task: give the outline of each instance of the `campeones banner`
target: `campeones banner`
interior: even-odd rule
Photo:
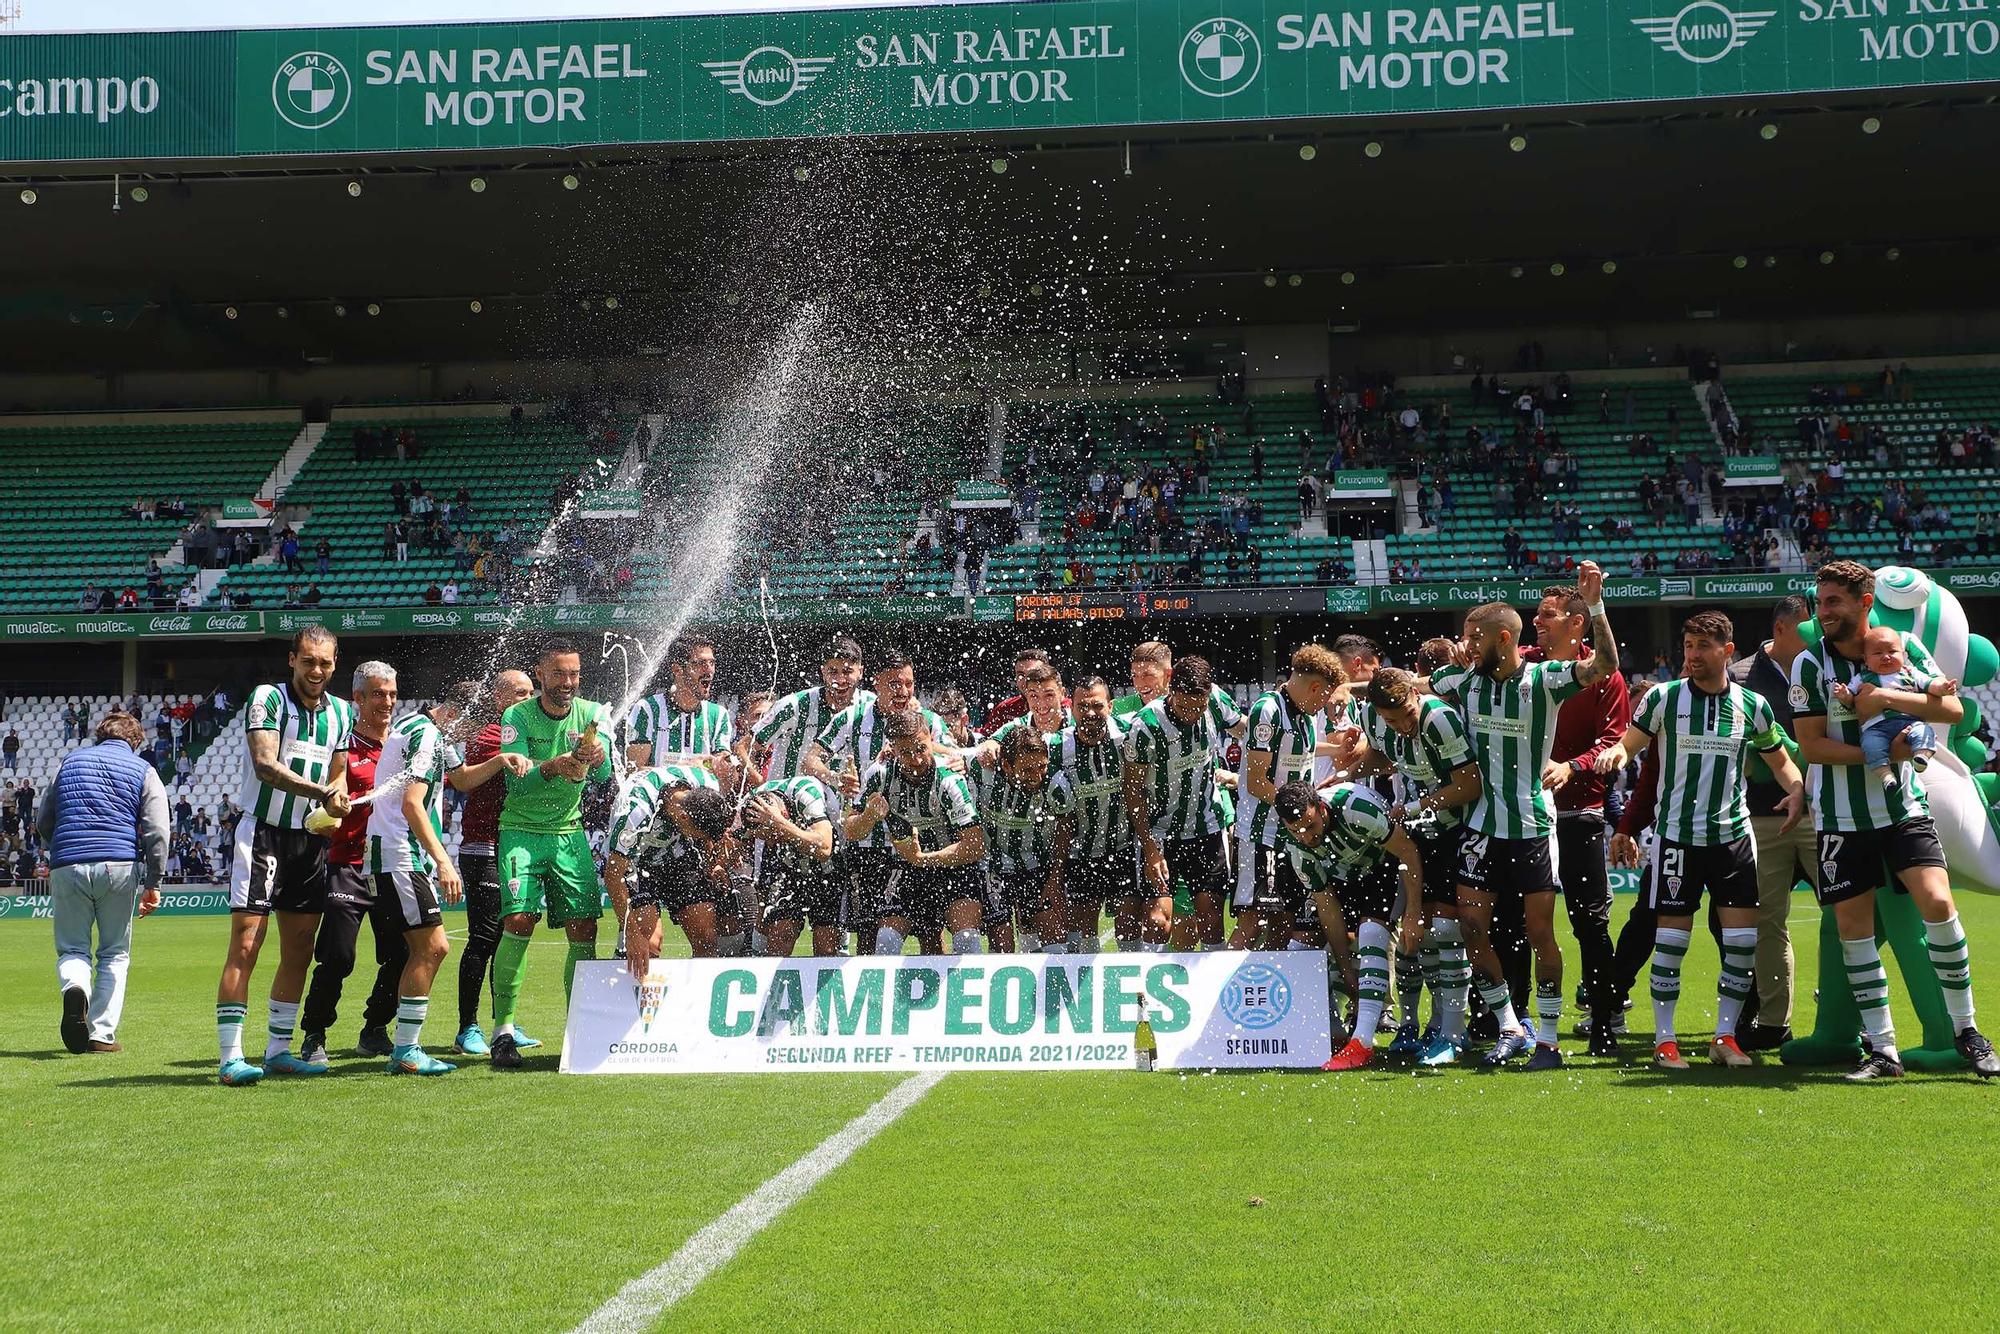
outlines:
[[[689,1073],[955,1069],[1131,1069],[1143,998],[1162,1068],[1317,1068],[1330,1054],[1327,970],[1322,953],[1251,952],[1214,954],[980,955],[944,958],[911,956],[816,959],[659,960],[641,985],[617,962],[583,963],[577,968],[561,1065],[566,1073]]]
[[[0,160],[26,162],[682,142],[1185,123],[1628,102],[1968,83],[2000,79],[2000,0],[1530,0],[1525,3],[1399,4],[1373,0],[1318,8],[1292,0],[1088,0],[1076,2],[378,28],[17,36],[0,39]]]

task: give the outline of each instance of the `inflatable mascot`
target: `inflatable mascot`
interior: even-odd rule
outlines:
[[[1922,780],[1955,888],[2000,893],[2000,775],[1982,772],[1990,757],[1987,747],[1975,734],[1982,719],[1977,701],[1963,690],[1991,683],[2000,667],[2000,655],[1989,638],[1972,632],[1959,600],[1921,571],[1891,565],[1876,571],[1876,592],[1869,623],[1898,629],[1922,641],[1942,672],[1959,680],[1965,718],[1951,729],[1949,744],[1939,748]],[[1929,957],[1923,924],[1911,898],[1885,885],[1877,891],[1877,936],[1892,957],[1923,1028],[1921,1048],[1902,1050],[1903,1061],[1913,1069],[1946,1070],[1965,1067],[1952,1044],[1953,1031]],[[1833,912],[1821,915],[1817,1012],[1813,1032],[1784,1045],[1780,1057],[1789,1064],[1845,1063],[1859,1059],[1860,1018],[1846,979]],[[1801,623],[1800,632],[1811,644],[1819,633],[1816,619]]]

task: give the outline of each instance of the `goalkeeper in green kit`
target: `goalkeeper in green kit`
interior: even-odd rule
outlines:
[[[591,847],[581,822],[581,800],[586,780],[606,780],[613,770],[608,751],[611,723],[603,705],[576,697],[581,681],[581,658],[574,644],[558,638],[543,649],[536,672],[541,694],[508,707],[501,720],[501,751],[525,755],[535,766],[522,777],[509,776],[499,820],[497,851],[503,933],[494,957],[493,989],[496,1032],[491,1045],[491,1064],[501,1070],[522,1066],[514,1024],[529,944],[538,918],[545,910],[550,926],[564,928],[569,941],[564,980],[567,999],[578,960],[594,958],[601,898]]]

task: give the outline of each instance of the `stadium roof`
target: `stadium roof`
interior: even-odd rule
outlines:
[[[14,369],[154,368],[621,353],[699,340],[715,321],[741,325],[835,280],[952,302],[953,317],[1009,333],[1320,322],[1379,335],[1481,325],[1681,323],[1694,314],[1788,322],[1840,314],[1957,309],[1992,291],[1992,103],[2000,61],[1961,19],[1950,58],[1911,32],[1944,28],[1822,0],[1774,15],[1695,0],[1668,25],[1569,0],[1464,10],[1359,6],[1324,22],[1312,13],[1182,25],[1171,7],[1105,0],[1085,26],[1050,27],[1043,5],[990,5],[519,25],[5,38],[0,50],[1,158],[15,158],[0,197],[0,351]],[[1470,52],[1473,84],[1390,89],[1384,71],[1459,69]],[[1002,101],[951,105],[961,75]],[[538,128],[527,119],[537,89],[558,118]],[[1049,309],[1089,285],[1089,302]]]

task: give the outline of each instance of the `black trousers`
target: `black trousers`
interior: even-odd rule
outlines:
[[[460,955],[459,972],[459,1029],[463,1029],[477,1023],[482,985],[488,975],[501,936],[500,887],[496,860],[493,856],[463,855],[458,862],[464,883],[468,936]]]
[[[387,1027],[396,1017],[401,972],[408,958],[401,921],[392,920],[385,908],[376,906],[371,881],[356,868],[331,868],[327,897],[315,943],[315,963],[301,1013],[301,1032],[329,1032],[334,1027],[344,984],[356,964],[359,929],[364,918],[369,920],[374,937],[377,970],[363,1014],[363,1028]]]
[[[1557,829],[1559,863],[1558,873],[1567,914],[1580,950],[1585,1003],[1593,1016],[1618,1014],[1620,998],[1614,985],[1615,953],[1609,930],[1612,896],[1607,874],[1606,824],[1601,811],[1588,811],[1558,816]]]

